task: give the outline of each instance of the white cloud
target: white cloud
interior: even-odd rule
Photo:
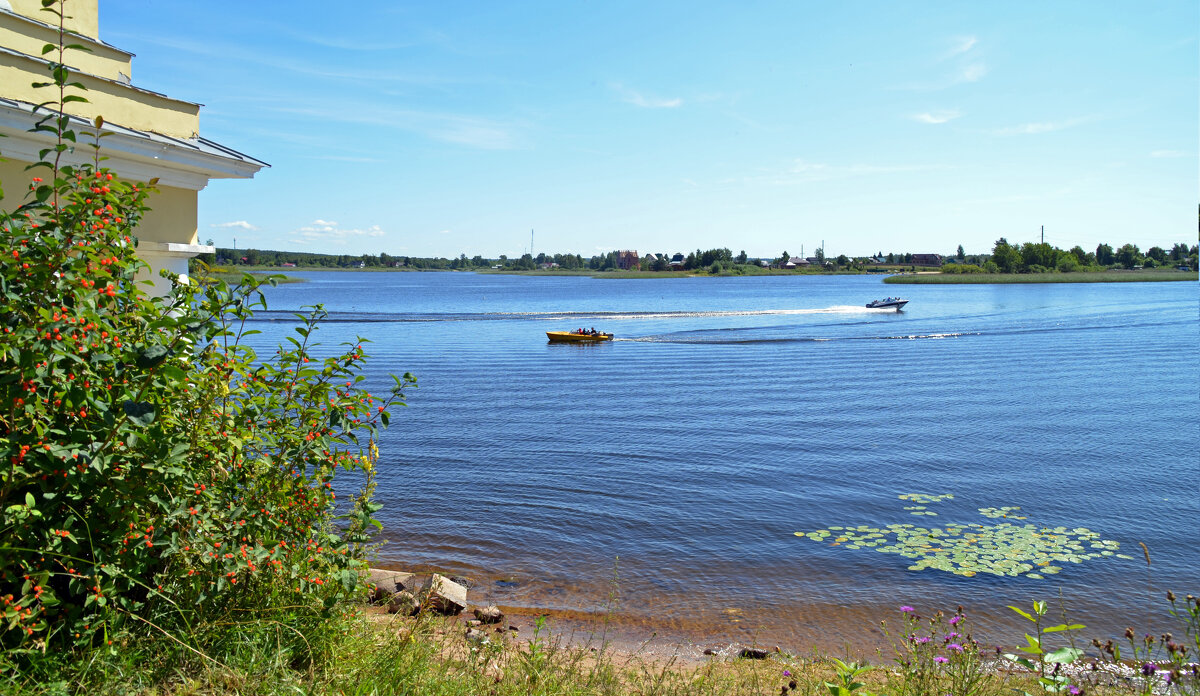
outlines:
[[[977,45],[978,41],[977,36],[969,36],[955,37],[953,45],[943,58],[946,59],[967,53]]]
[[[960,117],[962,115],[960,111],[956,109],[950,109],[913,114],[911,118],[916,121],[922,123],[936,125],[943,124]]]
[[[1155,158],[1179,158],[1187,156],[1185,152],[1176,150],[1155,150],[1150,153],[1150,157]]]
[[[1036,122],[1023,124],[996,129],[993,133],[1001,136],[1024,135],[1035,135],[1067,129],[1082,124],[1090,119],[1084,118],[1073,118],[1060,121]]]
[[[673,98],[665,98],[649,96],[643,94],[635,90],[626,87],[619,83],[615,83],[610,86],[619,94],[622,101],[643,108],[651,108],[655,109],[664,108],[675,108],[679,107],[683,104],[683,100],[677,97]]]
[[[438,231],[438,234],[443,234],[441,235],[450,234],[452,230],[446,229]]]
[[[979,42],[977,37],[971,35],[952,38],[951,48],[932,61],[932,65],[940,65],[941,77],[920,80],[896,86],[894,89],[916,91],[937,91],[963,84],[978,82],[988,74],[988,67],[980,58],[977,48]]]
[[[959,74],[955,84],[971,82],[976,82],[983,78],[988,72],[987,67],[981,63],[974,63],[964,67]]]
[[[259,228],[246,221],[236,221],[221,223],[215,223],[210,225],[211,227],[222,228],[234,228],[243,229],[249,231],[257,231]]]
[[[379,225],[375,225],[365,228],[341,228],[338,223],[318,219],[309,225],[296,229],[295,236],[288,240],[297,243],[307,243],[313,241],[322,241],[343,244],[351,238],[366,237],[381,237],[386,234]]]

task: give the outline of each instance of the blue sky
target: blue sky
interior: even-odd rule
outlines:
[[[201,134],[272,164],[253,180],[215,181],[201,194],[200,238],[231,246],[359,254],[516,256],[528,250],[532,228],[536,252],[679,251],[725,246],[757,256],[810,253],[824,241],[827,253],[989,251],[996,238],[1036,242],[1041,224],[1056,246],[1135,243],[1143,248],[1196,241],[1200,7],[1195,1],[1129,2],[558,2],[168,3],[101,0],[101,39],[135,53],[133,84],[203,104]]]

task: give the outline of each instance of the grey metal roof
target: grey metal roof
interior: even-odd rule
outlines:
[[[105,121],[100,130],[141,139],[149,142],[178,147],[209,155],[256,165],[260,167],[270,167],[267,163],[198,135],[193,138],[177,138],[157,133],[130,128]],[[28,112],[32,118],[34,114],[34,105],[21,101],[0,97],[0,106]],[[79,126],[91,131],[94,125],[88,120],[78,116],[70,116],[71,125]]]

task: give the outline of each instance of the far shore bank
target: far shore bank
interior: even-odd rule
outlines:
[[[988,273],[960,274],[930,273],[909,273],[887,276],[883,281],[888,284],[936,285],[955,284],[1019,284],[1153,282],[1194,281],[1198,279],[1198,271],[1183,271],[1172,269],[1112,270],[1090,272],[1010,274]]]
[[[310,272],[369,272],[374,273],[397,272],[469,273],[542,277],[589,277],[597,279],[660,279],[738,277],[782,277],[879,276],[884,283],[918,285],[1001,284],[1101,283],[1194,281],[1200,278],[1198,271],[1182,271],[1174,269],[1152,269],[1038,273],[1024,274],[982,273],[965,274],[943,273],[929,269],[914,271],[908,269],[819,271],[751,268],[743,271],[725,271],[715,274],[702,270],[681,271],[563,270],[469,269],[465,270],[376,267],[353,268],[312,266],[308,267],[240,266],[226,267],[212,273],[214,277],[234,283],[239,282],[245,273],[260,278],[276,275],[278,283],[307,282],[305,278],[286,274]]]

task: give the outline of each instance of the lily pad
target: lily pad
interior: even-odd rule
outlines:
[[[896,554],[911,561],[908,569],[916,571],[932,569],[972,578],[979,573],[1008,577],[1024,576],[1039,579],[1059,573],[1064,564],[1112,556],[1129,559],[1125,554],[1115,554],[1120,542],[1101,539],[1099,533],[1083,527],[1044,527],[1028,523],[1016,524],[1008,520],[1025,518],[1014,514],[1021,509],[1016,506],[978,508],[980,515],[996,522],[989,524],[951,522],[942,527],[927,528],[910,524],[894,523],[878,529],[867,525],[836,527],[795,534],[815,540],[826,540],[836,531],[835,546],[842,545],[850,549],[873,549],[878,552]],[[914,515],[938,516],[925,505],[954,499],[952,494],[937,495],[913,493],[900,495],[899,499],[922,504],[905,506],[904,510]]]

